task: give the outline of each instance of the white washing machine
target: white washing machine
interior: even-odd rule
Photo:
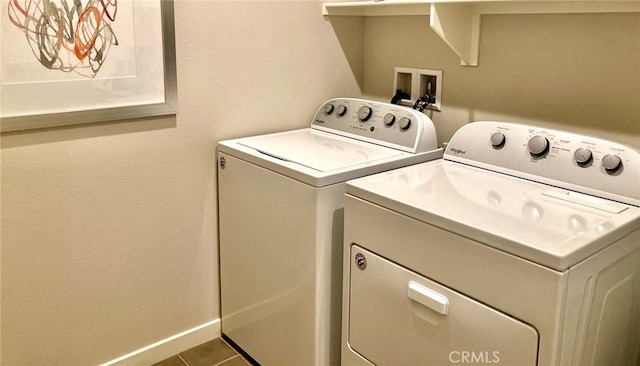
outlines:
[[[345,224],[342,365],[441,365],[464,364],[540,365],[639,365],[640,357],[640,152],[630,147],[592,137],[524,125],[480,121],[463,126],[451,139],[442,159],[350,181],[347,185]]]
[[[435,129],[430,119],[425,115],[406,107],[358,99],[341,98],[329,100],[320,107],[312,120],[310,128],[219,142],[218,150],[219,224],[221,293],[221,324],[223,336],[237,346],[262,365],[327,365],[340,363],[340,329],[342,269],[343,215],[345,182],[350,179],[439,158],[443,152],[437,145]]]

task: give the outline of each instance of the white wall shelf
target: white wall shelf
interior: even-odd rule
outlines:
[[[430,26],[455,53],[460,57],[462,65],[477,66],[480,35],[481,16],[485,14],[543,14],[566,13],[601,13],[640,12],[640,1],[636,0],[577,1],[573,0],[558,1],[546,0],[519,1],[509,0],[487,1],[481,0],[382,0],[376,1],[332,2],[323,4],[323,16],[396,16],[417,15],[430,16]]]

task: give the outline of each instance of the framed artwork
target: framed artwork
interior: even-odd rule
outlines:
[[[2,6],[0,24],[1,28],[0,71],[0,131],[4,132],[176,114],[177,104],[173,2],[169,0],[0,0]]]

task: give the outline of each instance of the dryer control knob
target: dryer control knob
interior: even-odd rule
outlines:
[[[503,147],[506,141],[506,138],[504,134],[500,132],[496,132],[491,135],[490,140],[491,143],[494,148],[498,148]]]
[[[365,122],[369,120],[372,115],[372,110],[371,108],[367,106],[364,106],[359,109],[357,114],[358,118],[361,122]]]
[[[408,130],[410,128],[411,124],[411,120],[407,117],[404,117],[399,120],[399,125],[400,129],[404,130]]]
[[[602,165],[605,170],[609,173],[614,173],[619,170],[622,166],[622,162],[619,156],[617,155],[612,154],[608,154],[602,158]]]
[[[587,148],[578,148],[574,153],[574,159],[579,166],[585,167],[589,165],[592,161],[592,152]]]
[[[345,115],[347,111],[347,110],[346,106],[342,105],[339,105],[337,108],[336,112],[339,117],[341,117]]]
[[[396,119],[395,115],[391,113],[389,113],[384,116],[383,121],[386,126],[392,126],[394,123]]]
[[[532,156],[537,157],[543,157],[549,150],[549,143],[548,139],[540,135],[536,135],[529,140],[527,144],[528,150]]]

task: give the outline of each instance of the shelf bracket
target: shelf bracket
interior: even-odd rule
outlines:
[[[430,26],[438,35],[461,59],[461,65],[468,66],[478,66],[478,57],[480,33],[480,25],[481,15],[475,12],[472,4],[458,3],[432,3],[430,10]]]

